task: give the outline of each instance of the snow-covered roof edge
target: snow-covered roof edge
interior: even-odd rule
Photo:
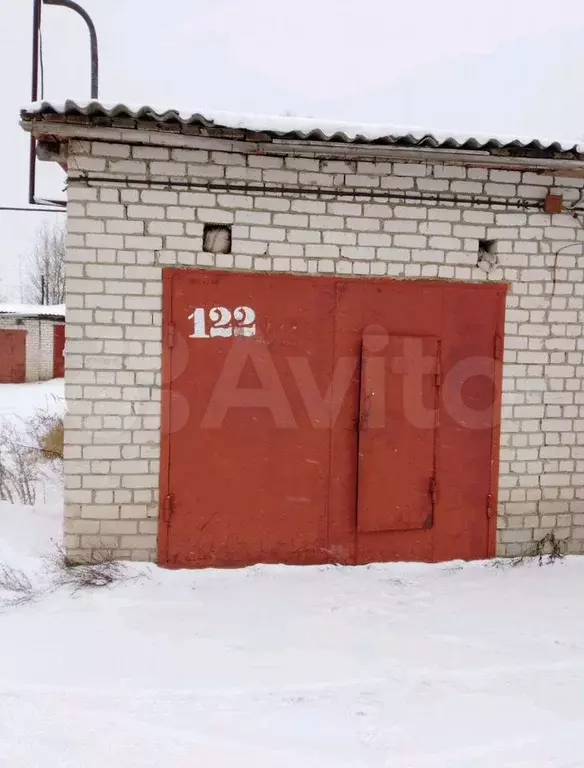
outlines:
[[[77,118],[85,118],[89,121],[96,120],[101,124],[118,119],[144,121],[167,125],[196,126],[209,130],[239,130],[265,134],[278,138],[334,142],[395,145],[403,146],[487,151],[501,149],[513,150],[518,153],[527,152],[532,155],[563,153],[579,156],[584,150],[584,145],[577,140],[553,140],[542,138],[462,134],[454,131],[428,131],[421,128],[407,128],[389,125],[360,123],[347,123],[338,121],[289,116],[241,114],[212,110],[196,112],[150,106],[82,100],[67,100],[63,102],[45,101],[30,103],[21,110],[21,119],[26,122],[38,118]]]
[[[66,313],[66,308],[64,304],[60,305],[40,305],[18,304],[0,304],[0,315],[5,315],[25,317],[37,317],[60,318],[64,318]]]

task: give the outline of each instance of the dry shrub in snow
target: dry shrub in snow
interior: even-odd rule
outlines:
[[[47,411],[38,411],[31,421],[28,428],[28,432],[33,441],[39,446],[38,457],[40,461],[62,465],[64,450],[64,427],[63,418],[50,413]]]
[[[115,562],[114,561],[95,564],[89,564],[69,566],[63,574],[61,584],[72,587],[74,592],[85,589],[105,587],[109,587],[128,579],[125,567],[121,562]]]
[[[105,556],[92,564],[72,565],[61,548],[57,547],[54,552],[44,557],[44,567],[41,573],[37,573],[37,577],[41,577],[34,583],[24,571],[0,563],[0,611],[18,607],[27,603],[47,597],[60,588],[68,588],[73,595],[83,590],[110,587],[139,577],[128,573],[125,565]]]
[[[36,595],[31,581],[27,575],[19,569],[13,568],[4,564],[0,564],[0,609],[15,607],[31,601]]]
[[[497,558],[487,561],[487,567],[494,568],[517,567],[526,564],[537,561],[538,565],[553,564],[557,561],[563,560],[565,553],[564,548],[565,542],[558,539],[553,531],[548,533],[541,539],[535,542],[531,545],[526,553],[520,556],[509,558]]]
[[[11,567],[4,564],[0,564],[0,589],[5,591],[23,593],[30,592],[32,589],[32,585],[30,580],[26,574],[22,571]]]
[[[12,422],[0,420],[0,500],[15,503],[19,502],[26,505],[32,505],[36,502],[37,487],[40,476],[37,458],[37,449],[30,444],[26,436],[22,434]]]
[[[56,552],[45,559],[46,565],[57,587],[68,586],[75,592],[85,589],[109,587],[132,578],[127,572],[126,566],[121,562],[115,561],[112,557],[105,554],[95,555],[94,562],[83,564],[74,564],[69,561],[62,548],[57,548]]]
[[[544,536],[543,538],[535,543],[530,554],[532,558],[537,558],[540,566],[544,565],[544,562],[553,563],[557,560],[563,559],[564,555],[564,546],[562,541],[557,539],[553,531]]]
[[[63,418],[54,414],[47,410],[38,410],[27,424],[20,424],[8,419],[0,420],[0,500],[32,506],[36,501],[38,492],[44,481],[62,481],[63,469],[64,431]]]

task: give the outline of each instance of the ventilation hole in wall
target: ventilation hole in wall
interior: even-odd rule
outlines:
[[[477,266],[488,272],[491,269],[496,266],[498,262],[497,249],[497,243],[493,240],[478,240],[478,255]]]
[[[231,253],[232,243],[232,238],[231,227],[227,225],[205,224],[203,236],[203,249],[205,252],[226,254]]]

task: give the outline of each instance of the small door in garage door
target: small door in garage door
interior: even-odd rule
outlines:
[[[439,342],[433,337],[394,336],[366,334],[362,341],[358,474],[357,526],[359,533],[390,531],[424,530],[433,527],[436,486],[436,435],[438,398]]]
[[[26,379],[26,331],[15,329],[0,329],[0,383],[24,383]]]
[[[65,360],[64,356],[65,344],[65,325],[54,325],[53,352],[53,378],[64,378],[64,364]]]
[[[171,566],[231,566],[262,562],[311,563],[485,558],[494,554],[501,338],[504,316],[505,286],[419,281],[366,280],[210,272],[169,269],[164,277],[164,318],[165,330],[159,562]]]

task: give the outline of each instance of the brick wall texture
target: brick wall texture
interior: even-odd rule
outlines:
[[[194,136],[180,138],[190,146],[175,147],[165,133],[141,132],[141,145],[123,137],[132,131],[120,131],[113,142],[70,140],[68,161],[69,199],[68,205],[66,394],[69,408],[66,426],[66,545],[71,558],[83,559],[96,550],[112,550],[116,556],[138,560],[153,559],[156,555],[161,412],[162,271],[165,266],[364,276],[506,282],[510,285],[507,302],[500,467],[498,552],[505,557],[524,553],[551,530],[570,553],[584,553],[584,271],[582,222],[569,213],[548,216],[537,206],[549,192],[562,193],[568,206],[580,200],[582,180],[532,173],[425,163],[321,159],[310,156],[254,155],[244,143]],[[232,224],[233,253],[215,255],[201,250],[205,222]],[[477,266],[478,239],[495,240],[498,265],[486,272]]]
[[[0,328],[13,329],[17,328],[26,331],[26,382],[46,381],[53,378],[54,362],[53,358],[54,330],[55,323],[51,320],[32,318],[23,318],[19,325],[15,316],[0,316]]]

